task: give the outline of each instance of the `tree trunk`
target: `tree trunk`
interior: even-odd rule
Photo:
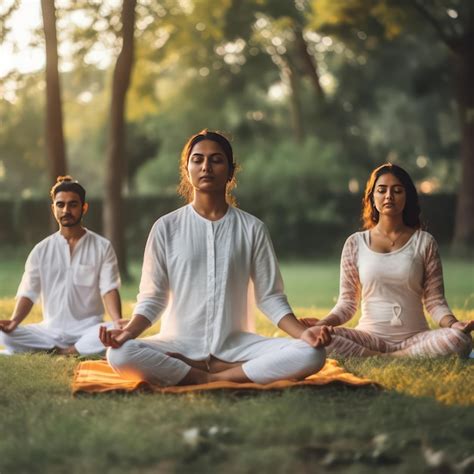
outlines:
[[[58,63],[56,21],[56,13],[54,0],[41,0],[41,4],[43,20],[43,25],[46,47],[46,141],[48,165],[52,184],[56,181],[56,177],[60,175],[65,175],[67,169],[66,165],[65,146],[62,121],[63,123]]]
[[[297,143],[301,143],[305,137],[303,122],[302,110],[300,101],[299,86],[296,68],[292,64],[291,60],[288,57],[283,59],[283,65],[281,71],[283,82],[288,86],[290,94],[289,101],[290,115],[291,123],[294,139]]]
[[[321,85],[319,76],[316,65],[315,60],[308,51],[308,46],[302,32],[301,28],[295,27],[294,31],[296,43],[297,50],[300,56],[306,74],[310,79],[313,85],[317,101],[319,102],[325,100],[325,95]]]
[[[125,144],[125,102],[133,65],[134,53],[134,33],[136,0],[123,0],[122,13],[122,48],[118,56],[113,76],[112,92],[106,163],[106,175],[103,217],[104,233],[111,242],[117,254],[120,270],[123,278],[128,280],[129,276],[126,260],[126,252],[124,234],[123,205],[122,190],[124,178]]]
[[[464,38],[461,47],[455,49],[455,64],[457,99],[459,111],[461,134],[461,145],[460,149],[461,159],[461,180],[458,192],[453,248],[456,252],[471,251],[474,247],[474,116],[474,51],[472,47],[474,36],[474,32]]]

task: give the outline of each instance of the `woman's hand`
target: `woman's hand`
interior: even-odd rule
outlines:
[[[108,329],[104,326],[101,326],[99,330],[99,338],[105,347],[119,348],[128,340],[133,338],[132,334],[130,331],[123,329]]]
[[[316,348],[320,347],[324,347],[330,344],[332,340],[332,334],[334,333],[334,329],[330,326],[315,326],[307,328],[301,335],[300,338],[311,346]]]
[[[114,327],[114,329],[124,329],[130,321],[129,319],[119,319],[113,321]]]
[[[467,334],[474,330],[474,320],[470,320],[472,321],[457,321],[451,325],[451,328],[459,330]]]
[[[320,320],[321,319],[309,317],[311,318],[299,318],[299,322],[303,324],[307,328],[315,326],[321,326],[325,324],[323,323],[322,325]]]

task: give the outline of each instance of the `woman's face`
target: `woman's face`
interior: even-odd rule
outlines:
[[[373,193],[373,198],[375,207],[381,216],[395,216],[403,213],[406,202],[406,192],[404,187],[400,180],[391,173],[387,173],[380,176],[376,181]]]
[[[221,192],[225,193],[227,183],[231,177],[228,160],[222,148],[218,143],[211,140],[203,140],[194,145],[189,156],[187,169],[189,179],[193,187],[196,191],[207,192]]]

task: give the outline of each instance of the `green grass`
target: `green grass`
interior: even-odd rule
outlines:
[[[334,258],[328,260],[301,262],[296,261],[282,262],[281,269],[285,284],[285,289],[291,304],[297,307],[316,308],[325,308],[330,309],[335,303],[337,299],[339,283],[339,260]],[[474,262],[446,258],[443,262],[446,294],[448,301],[452,308],[458,308],[467,310],[474,309]],[[26,249],[0,249],[0,298],[10,298],[14,296],[21,278],[27,253]],[[141,261],[132,261],[130,267],[131,281],[124,283],[121,290],[123,301],[134,301],[137,294],[141,268]]]
[[[433,398],[440,386],[459,394],[458,387],[463,384],[460,396],[473,398],[474,364],[453,359],[430,361],[424,360],[393,362],[380,359],[343,361],[354,372],[387,382],[393,390],[332,386],[315,389],[295,389],[281,393],[241,394],[237,392],[190,394],[185,395],[117,394],[72,397],[69,388],[73,370],[77,363],[76,359],[35,354],[0,358],[0,473],[141,473],[196,472],[256,473],[320,472],[325,469],[338,473],[410,473],[427,472],[426,453],[443,451],[446,465],[436,472],[449,472],[446,467],[460,464],[472,454],[474,431],[474,407],[440,403]],[[184,432],[194,429],[198,432],[196,438],[187,443]],[[414,384],[424,388],[410,396]]]
[[[141,393],[131,395],[71,396],[70,385],[77,359],[34,354],[0,357],[0,473],[163,473],[300,473],[327,472],[355,474],[376,473],[473,472],[474,406],[474,360],[463,361],[456,358],[396,360],[381,358],[360,359],[350,358],[340,361],[348,370],[376,381],[384,388],[335,386],[289,390],[282,393],[240,394],[236,392],[177,395],[153,395]],[[336,260],[324,262],[286,263],[281,266],[288,294],[299,315],[323,316],[331,307],[337,294],[338,270]],[[448,298],[460,319],[474,318],[472,274],[468,263],[447,260],[445,267]],[[24,256],[12,254],[2,260],[0,272],[0,318],[8,318],[14,306],[13,297],[22,271]],[[137,285],[136,281],[123,286],[124,314],[130,314]],[[260,314],[257,320],[257,331],[267,336],[280,335]],[[26,323],[41,320],[40,309],[36,306]],[[193,428],[197,434],[193,442],[186,441],[185,433]],[[131,267],[136,278],[139,273],[139,263]],[[158,331],[156,325],[148,333]],[[356,317],[349,325],[356,325]]]

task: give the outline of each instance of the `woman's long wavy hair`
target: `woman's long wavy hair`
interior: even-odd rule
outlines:
[[[379,222],[379,213],[375,206],[373,196],[376,183],[380,176],[390,173],[400,180],[405,189],[406,197],[405,207],[403,211],[403,220],[404,224],[417,230],[422,227],[420,216],[421,210],[420,210],[418,194],[415,186],[409,174],[402,167],[390,163],[386,163],[373,170],[366,185],[364,196],[362,202],[362,213],[361,218],[364,229],[371,229]]]
[[[197,143],[206,140],[210,140],[219,144],[223,151],[228,161],[230,173],[226,188],[226,200],[229,205],[237,206],[236,198],[230,192],[237,186],[236,173],[239,169],[234,160],[232,147],[228,139],[220,132],[205,129],[190,137],[182,150],[180,162],[180,182],[177,189],[179,195],[183,197],[185,201],[189,203],[193,200],[193,188],[188,176],[188,163],[192,150]]]

